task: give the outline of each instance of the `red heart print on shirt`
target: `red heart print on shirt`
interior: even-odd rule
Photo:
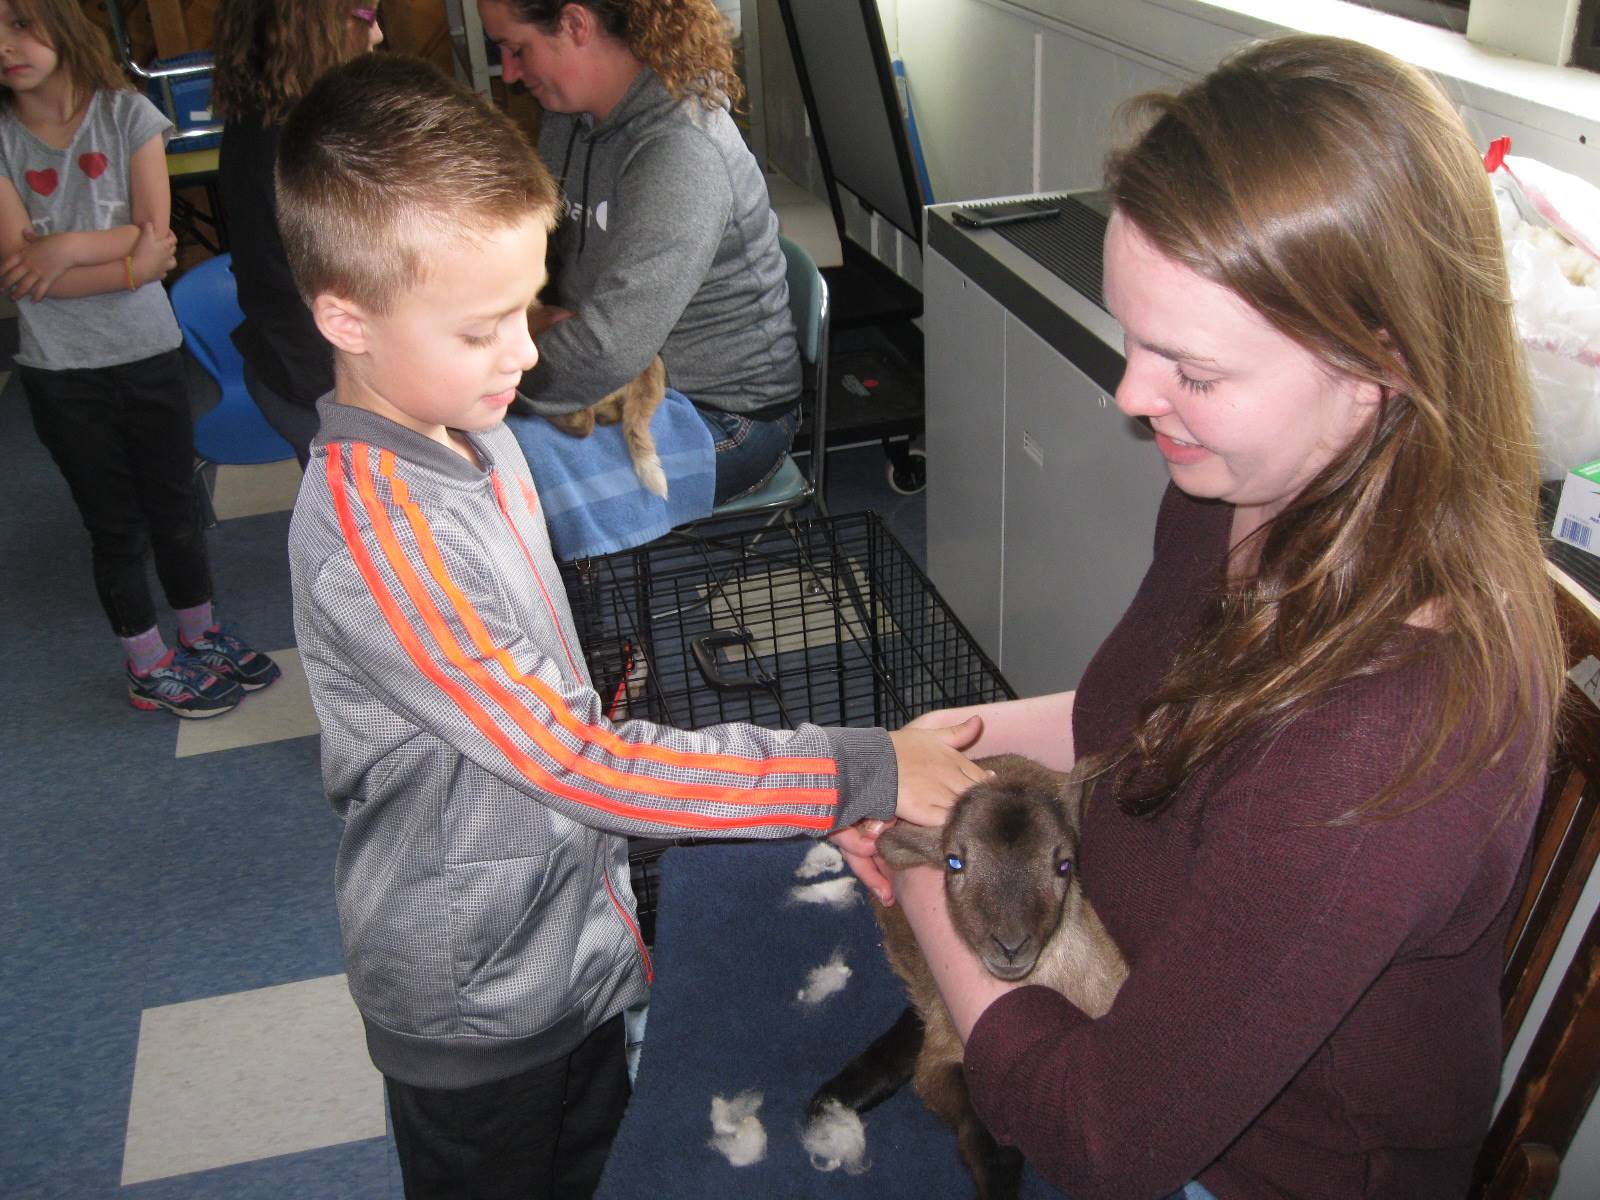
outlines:
[[[58,184],[58,175],[55,169],[49,168],[42,171],[36,171],[30,170],[25,172],[25,179],[32,190],[43,196],[48,196],[53,193]]]
[[[89,152],[79,156],[77,162],[80,168],[91,180],[96,179],[104,172],[109,164],[107,156],[100,152]]]

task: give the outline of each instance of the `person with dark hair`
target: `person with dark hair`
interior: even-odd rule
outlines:
[[[798,427],[801,371],[776,224],[762,174],[728,112],[742,95],[725,22],[712,0],[478,0],[484,28],[500,48],[503,79],[524,85],[543,108],[538,148],[564,192],[564,218],[552,238],[552,303],[537,315],[541,363],[525,376],[520,390],[535,413],[558,416],[593,405],[640,374],[658,353],[666,366],[669,385],[689,398],[710,430],[716,453],[716,503],[755,491],[777,471]]]
[[[231,235],[232,268],[244,321],[231,336],[245,363],[244,385],[271,426],[290,443],[302,468],[308,463],[310,443],[317,430],[316,402],[333,388],[333,359],[291,277],[277,224],[273,177],[278,137],[289,110],[325,71],[382,43],[378,1],[354,6],[347,0],[222,0],[215,16],[213,110],[225,123],[219,158],[219,184]]]
[[[1353,41],[1293,35],[1248,46],[1179,94],[1144,98],[1145,132],[1109,160],[1105,298],[1125,333],[1126,369],[1115,398],[1122,412],[1147,422],[1171,474],[1144,583],[1072,692],[932,715],[926,725],[982,715],[977,754],[1016,751],[1091,774],[1078,868],[1085,889],[1131,970],[1108,1015],[1092,1021],[1056,993],[989,977],[950,929],[939,871],[915,868],[889,881],[859,841],[849,858],[871,887],[905,906],[965,1043],[964,1077],[985,1126],[1075,1200],[1112,1196],[1462,1197],[1489,1122],[1501,1064],[1500,971],[1552,742],[1564,666],[1537,525],[1537,471],[1528,395],[1490,186],[1463,123],[1439,88],[1415,68]]]

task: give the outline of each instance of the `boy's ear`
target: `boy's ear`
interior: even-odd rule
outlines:
[[[321,293],[314,298],[311,305],[311,313],[320,333],[336,349],[349,354],[364,354],[367,348],[366,316],[358,305],[329,293]]]

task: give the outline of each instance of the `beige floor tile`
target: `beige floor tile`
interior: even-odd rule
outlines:
[[[218,465],[213,493],[213,507],[219,521],[240,517],[292,510],[302,476],[298,462],[292,458],[277,462],[252,465]]]
[[[807,250],[820,268],[839,266],[842,261],[840,244],[831,208],[826,201],[820,200],[781,174],[767,174],[767,180],[770,202],[778,218],[781,232]]]
[[[144,1010],[141,1020],[121,1182],[127,1185],[386,1135],[382,1080],[368,1058],[361,1023],[341,975]]]
[[[313,708],[303,667],[297,649],[289,648],[267,650],[281,668],[282,676],[268,687],[247,696],[237,708],[219,717],[178,722],[176,754],[179,758],[228,750],[320,733],[320,726]]]

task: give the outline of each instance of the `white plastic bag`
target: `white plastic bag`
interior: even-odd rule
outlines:
[[[1507,155],[1511,140],[1503,137],[1492,144],[1485,160],[1498,206],[1518,329],[1526,351],[1533,394],[1533,418],[1544,479],[1561,479],[1569,469],[1600,458],[1600,188],[1534,160]]]

